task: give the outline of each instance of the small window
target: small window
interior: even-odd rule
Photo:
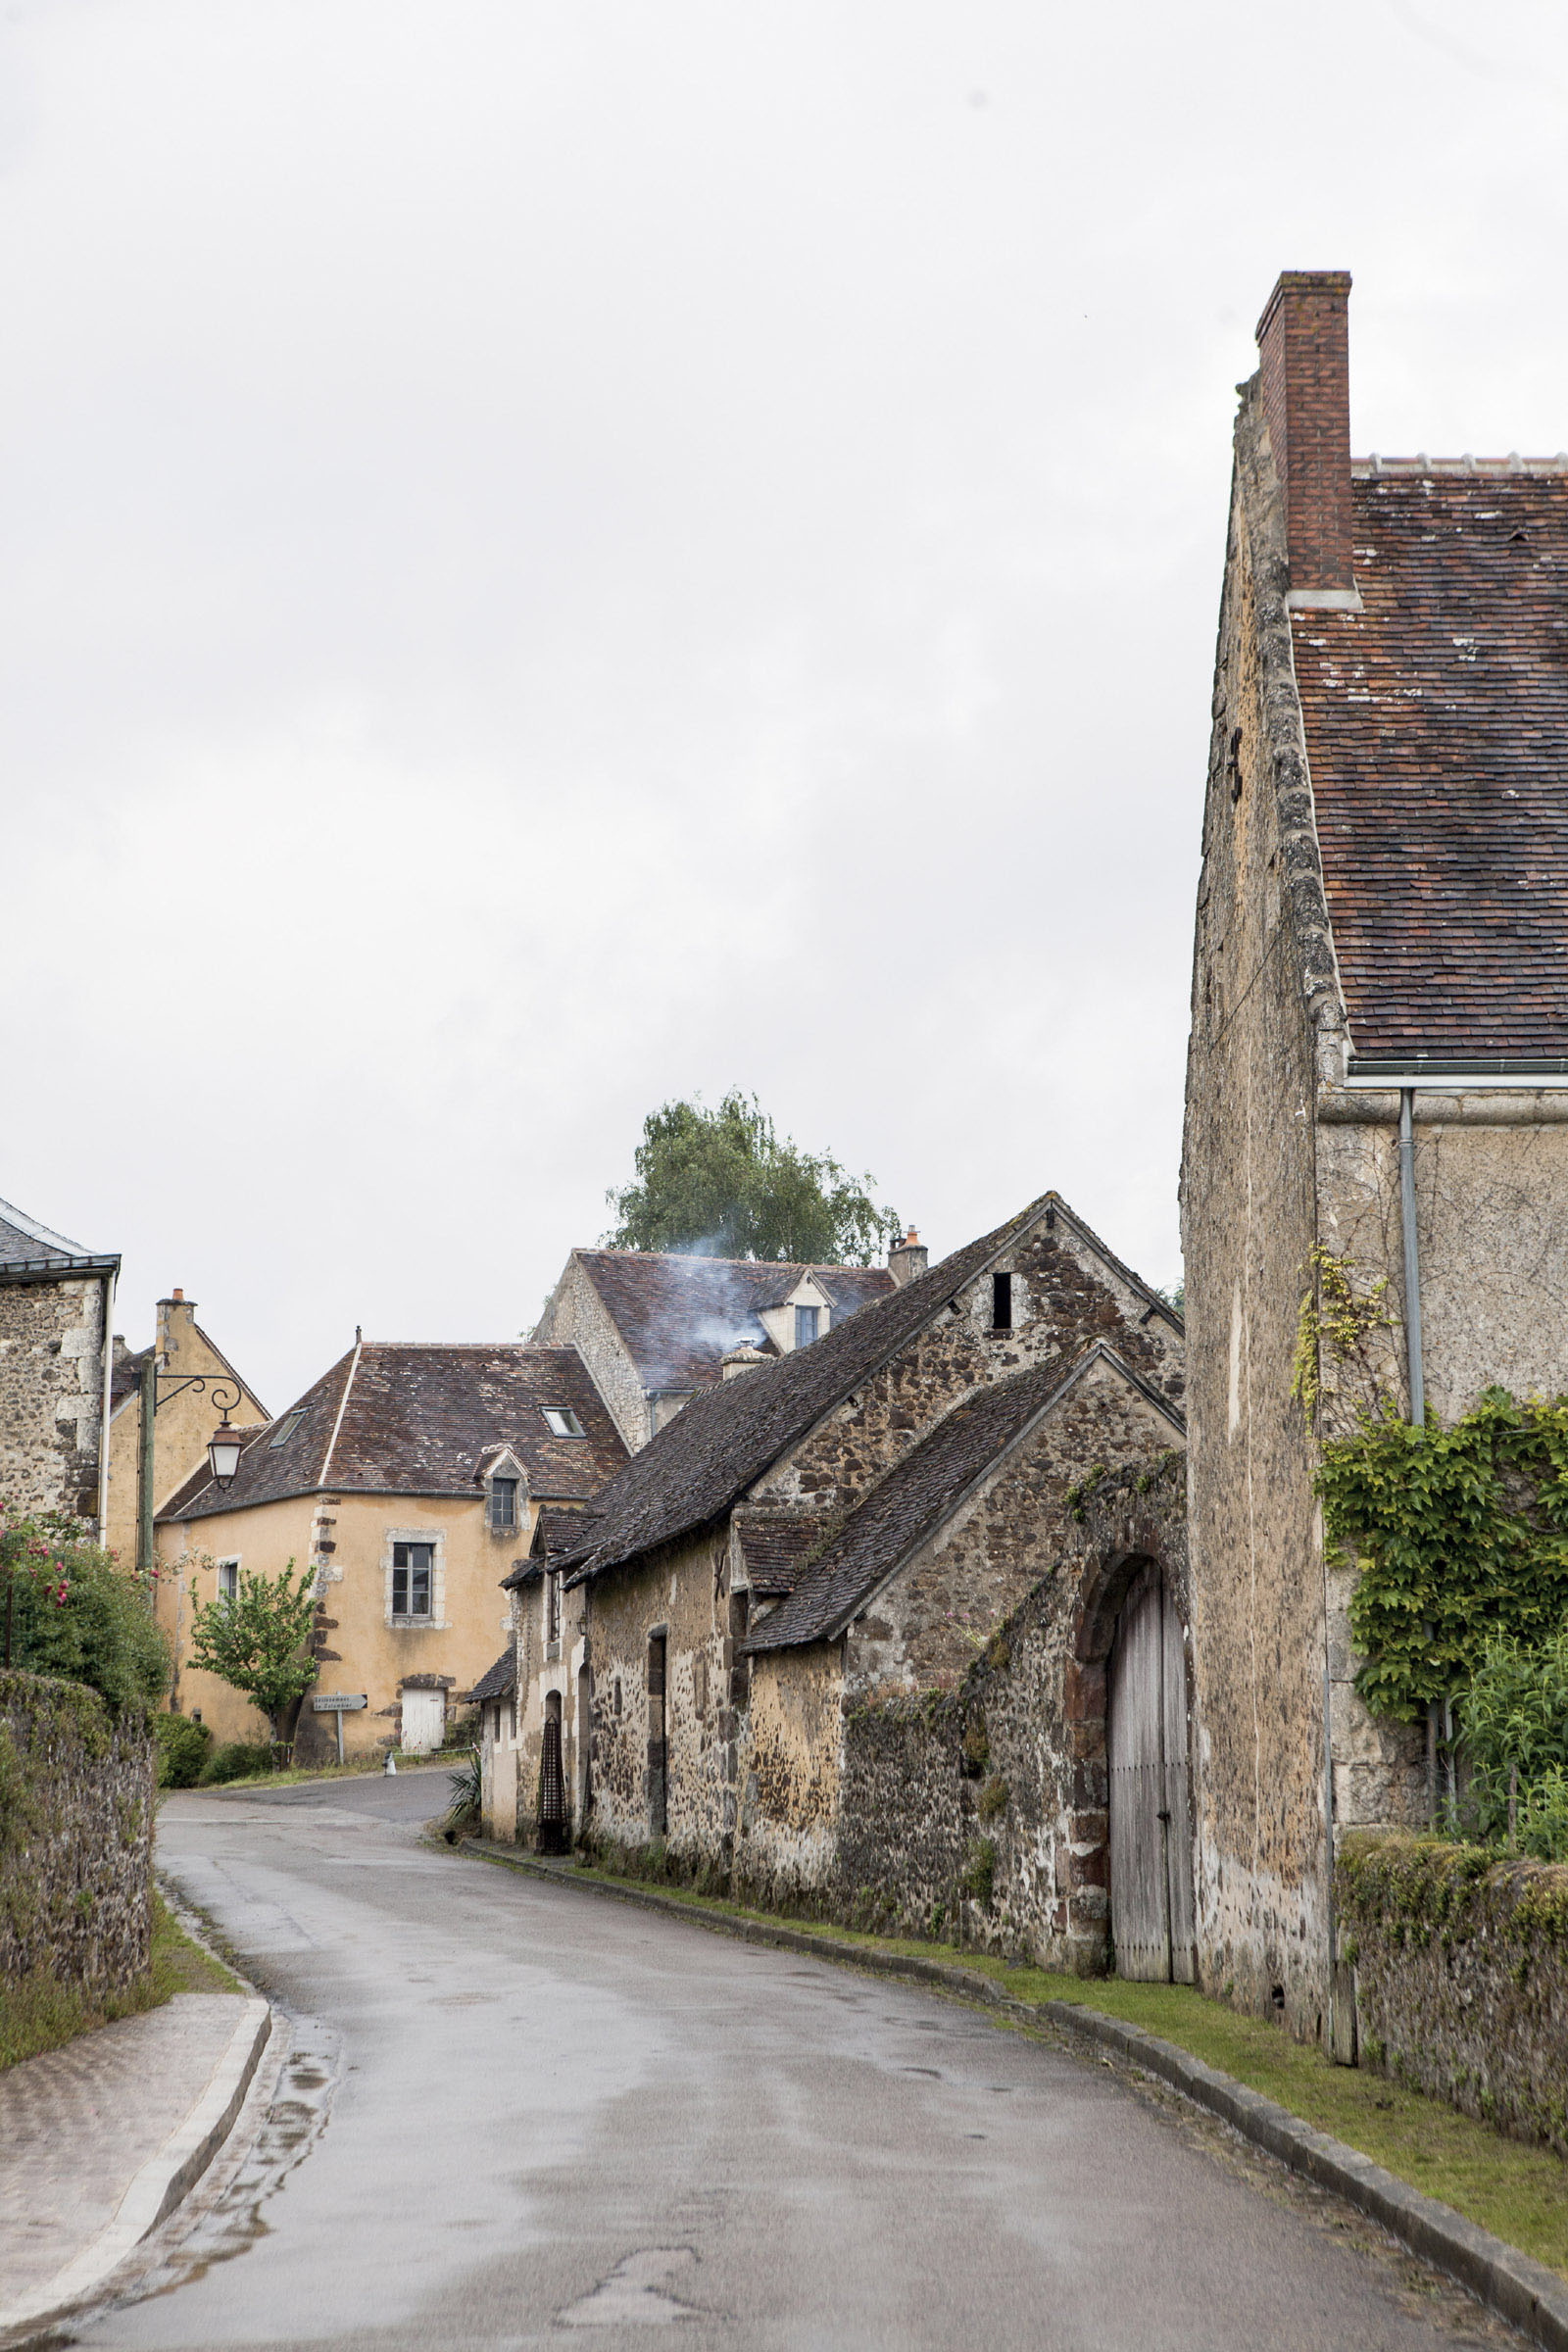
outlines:
[[[500,1531],[515,1529],[516,1523],[516,1499],[518,1481],[514,1477],[496,1477],[490,1481],[489,1511],[489,1523],[492,1529]]]
[[[574,1411],[567,1407],[541,1407],[543,1415],[552,1434],[558,1437],[570,1438],[582,1438],[585,1433]]]
[[[620,1717],[622,1710],[622,1689],[620,1677],[616,1675],[613,1680],[612,1687],[612,1715],[617,1721]]]
[[[431,1608],[433,1545],[426,1543],[396,1543],[393,1549],[392,1590],[392,1613],[399,1617],[430,1617]]]
[[[305,1417],[304,1410],[300,1409],[287,1413],[278,1424],[269,1441],[269,1448],[280,1447],[289,1441]]]
[[[814,1344],[818,1336],[819,1309],[814,1306],[796,1305],[795,1314],[795,1345],[797,1348]]]
[[[239,1562],[236,1558],[218,1562],[218,1596],[224,1604],[233,1605],[238,1598]]]
[[[559,1648],[562,1627],[562,1578],[558,1572],[546,1575],[546,1641],[554,1648]]]
[[[1006,1272],[997,1272],[992,1275],[993,1300],[993,1329],[1000,1331],[1010,1331],[1012,1327],[1012,1275]]]

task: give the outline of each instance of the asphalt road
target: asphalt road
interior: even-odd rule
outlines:
[[[88,2347],[562,2347],[578,2328],[605,2346],[640,2346],[664,2326],[687,2347],[1081,2347],[1262,2352],[1265,2346],[1396,2352],[1512,2339],[1338,2208],[1110,2067],[991,2024],[957,2004],[420,1846],[416,1832],[444,1791],[428,1775],[294,1788],[264,1799],[176,1794],[163,1808],[160,1858],[296,2022],[296,2060],[279,2086],[261,2152],[150,2294],[70,2333]]]

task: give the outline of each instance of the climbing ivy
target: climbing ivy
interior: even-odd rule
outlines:
[[[1356,1686],[1374,1716],[1409,1721],[1419,1716],[1428,1700],[1463,1691],[1495,1634],[1533,1646],[1555,1635],[1568,1616],[1568,1397],[1518,1404],[1503,1388],[1490,1388],[1469,1414],[1446,1430],[1429,1414],[1425,1430],[1403,1422],[1391,1403],[1363,1418],[1353,1434],[1325,1444],[1316,1482],[1329,1544],[1353,1559],[1360,1572],[1349,1609],[1352,1635],[1363,1659]]]
[[[1381,1276],[1361,1291],[1356,1288],[1357,1263],[1349,1253],[1338,1257],[1320,1243],[1313,1246],[1302,1271],[1309,1284],[1300,1301],[1291,1394],[1301,1403],[1309,1421],[1314,1417],[1320,1396],[1325,1350],[1340,1367],[1349,1366],[1359,1374],[1364,1393],[1382,1399],[1382,1387],[1373,1356],[1374,1334],[1394,1325],[1385,1300],[1389,1277]]]

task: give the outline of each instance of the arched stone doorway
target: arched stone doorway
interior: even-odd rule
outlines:
[[[1156,1560],[1147,1559],[1135,1564],[1115,1624],[1108,1664],[1106,1697],[1109,1926],[1117,1975],[1143,1981],[1194,1983],[1195,1918],[1187,1678],[1184,1630],[1176,1596]]]

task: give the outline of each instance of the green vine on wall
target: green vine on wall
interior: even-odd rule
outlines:
[[[1553,1636],[1568,1617],[1568,1397],[1518,1404],[1503,1388],[1490,1388],[1471,1412],[1446,1431],[1431,1416],[1424,1431],[1406,1424],[1388,1402],[1348,1437],[1325,1444],[1316,1480],[1329,1544],[1355,1560],[1360,1572],[1350,1605],[1351,1634],[1363,1660],[1355,1685],[1374,1716],[1414,1721],[1429,1701],[1466,1689],[1490,1639],[1500,1634],[1532,1646]]]
[[[1320,1243],[1314,1245],[1302,1269],[1309,1283],[1300,1302],[1291,1394],[1300,1402],[1309,1421],[1314,1418],[1321,1392],[1325,1349],[1338,1367],[1356,1370],[1368,1396],[1382,1397],[1382,1388],[1372,1354],[1377,1332],[1393,1328],[1394,1319],[1385,1302],[1389,1277],[1383,1275],[1359,1292],[1356,1287],[1356,1262],[1351,1255],[1337,1256]]]

